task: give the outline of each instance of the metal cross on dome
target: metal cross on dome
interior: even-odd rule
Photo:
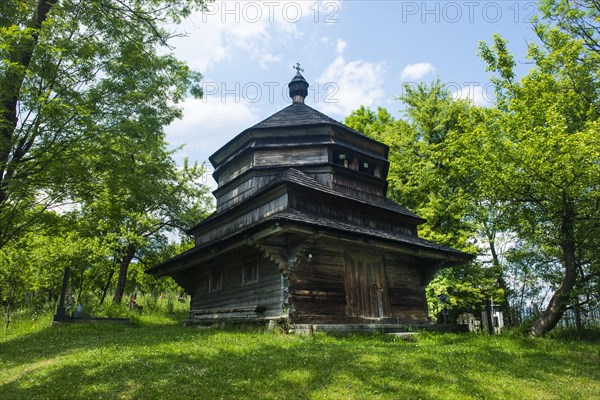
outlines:
[[[292,67],[294,70],[295,68],[298,73],[303,72],[305,71],[300,67],[300,63],[296,63],[296,65]]]

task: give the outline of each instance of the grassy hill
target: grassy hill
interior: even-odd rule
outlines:
[[[480,398],[489,399],[592,399],[600,397],[600,343],[597,338],[585,341],[570,339],[528,339],[515,336],[455,335],[423,335],[409,342],[387,337],[334,337],[323,335],[309,337],[268,333],[261,331],[227,331],[185,328],[169,319],[144,319],[132,326],[91,324],[78,324],[49,327],[46,320],[36,324],[37,328],[2,337],[0,344],[0,399],[108,398],[135,399],[458,399]]]

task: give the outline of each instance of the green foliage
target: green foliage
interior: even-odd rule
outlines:
[[[560,284],[563,275],[562,266],[559,259],[530,242],[516,243],[514,247],[507,251],[505,255],[507,267],[511,276],[519,282],[515,282],[514,302],[519,309],[524,309],[526,301],[535,304],[543,304],[548,289],[555,290]]]
[[[541,38],[551,27],[555,27],[569,37],[581,40],[585,47],[590,51],[600,55],[600,26],[598,22],[600,21],[600,5],[597,1],[591,0],[580,0],[576,1],[564,0],[541,0],[539,3],[540,17],[536,22],[535,28]]]
[[[451,335],[424,334],[412,341],[375,337],[335,337],[320,335],[309,337],[267,334],[263,331],[253,332],[184,328],[170,321],[142,318],[140,326],[74,324],[49,327],[21,336],[12,336],[0,344],[0,382],[4,396],[15,399],[47,397],[54,398],[190,398],[219,399],[225,396],[234,399],[388,399],[411,398],[435,399],[478,398],[494,399],[517,398],[593,398],[600,389],[600,372],[597,367],[599,354],[596,340],[545,339],[539,340],[515,336]]]
[[[534,335],[542,335],[551,330],[567,307],[599,296],[594,287],[600,276],[600,261],[595,238],[600,234],[597,213],[599,203],[600,162],[600,135],[598,122],[600,106],[599,54],[589,50],[584,41],[565,32],[563,28],[540,24],[536,28],[544,46],[530,45],[528,55],[536,66],[518,82],[514,82],[508,72],[512,67],[506,41],[499,36],[494,36],[492,47],[482,42],[480,51],[490,70],[495,74],[494,81],[498,89],[504,96],[495,108],[484,110],[481,122],[464,134],[453,138],[457,160],[478,177],[481,198],[491,202],[505,204],[506,219],[520,239],[527,242],[547,258],[545,263],[536,263],[545,267],[547,283],[554,284],[556,289],[547,308],[532,326]],[[556,272],[554,259],[558,261],[561,268]]]
[[[459,134],[470,127],[471,117],[474,113],[473,106],[466,101],[454,99],[438,80],[430,85],[407,86],[403,97],[398,99],[406,105],[406,120],[394,120],[385,109],[379,107],[377,113],[363,107],[351,114],[344,123],[390,146],[389,159],[390,163],[388,197],[406,206],[427,220],[419,228],[419,236],[429,240],[471,253],[484,252],[474,245],[484,225],[489,226],[492,208],[476,207],[477,201],[474,178],[467,174],[456,173],[450,169],[452,154],[447,139],[451,133]],[[493,297],[498,303],[504,299],[505,289],[496,285],[502,272],[499,268],[485,268],[480,264],[471,264],[462,267],[449,269],[436,276],[427,290],[430,313],[433,317],[445,307],[451,311],[448,319],[451,323],[459,313],[479,311],[485,298]],[[446,304],[442,304],[439,299],[443,294],[446,298]]]
[[[120,300],[125,290],[133,290],[126,282],[129,265],[157,259],[169,251],[170,240],[179,240],[182,230],[201,220],[212,206],[206,186],[201,184],[204,166],[185,164],[182,169],[176,166],[165,139],[164,127],[182,115],[179,105],[188,95],[201,97],[200,75],[172,55],[169,43],[174,34],[165,27],[179,22],[193,11],[205,7],[202,0],[100,1],[86,2],[66,0],[8,1],[2,3],[0,22],[0,246],[4,262],[0,274],[13,283],[0,291],[6,311],[24,303],[27,296],[46,296],[46,301],[55,302],[64,267],[71,268],[71,295],[78,297],[105,292],[114,285],[115,271],[119,271],[114,298]],[[139,277],[131,283],[148,286],[149,281]]]
[[[489,268],[473,265],[446,271],[436,277],[428,289],[430,307],[434,312],[441,309],[439,296],[444,295],[451,311],[473,309],[487,296],[497,302],[510,297],[513,303],[523,306],[526,301],[543,301],[540,291],[543,286],[555,290],[548,307],[532,326],[534,335],[542,335],[554,327],[565,309],[582,304],[599,304],[600,266],[598,210],[600,206],[600,114],[600,57],[598,19],[600,12],[597,3],[589,1],[544,0],[541,4],[542,14],[534,27],[543,45],[530,44],[528,56],[535,66],[519,81],[514,72],[515,62],[506,42],[500,35],[494,35],[491,44],[482,43],[479,49],[496,89],[497,100],[494,107],[481,108],[452,97],[439,82],[407,88],[400,100],[406,104],[406,120],[395,121],[382,109],[377,113],[361,107],[346,120],[354,127],[390,146],[389,196],[412,209],[428,221],[419,228],[420,237],[479,254]],[[501,240],[512,242],[514,248],[502,255]],[[508,272],[512,277],[512,293],[507,276]]]
[[[470,313],[479,317],[483,305],[487,299],[493,298],[496,303],[504,300],[504,291],[496,286],[497,278],[497,272],[492,268],[484,268],[479,264],[470,263],[465,265],[442,270],[432,281],[428,286],[426,291],[430,315],[437,316],[446,307],[448,322],[455,322],[458,316],[463,313]]]
[[[31,222],[36,219],[45,208],[58,205],[85,191],[87,183],[108,166],[111,157],[130,157],[138,146],[127,148],[125,143],[150,142],[161,143],[164,138],[164,127],[182,114],[178,105],[187,94],[201,95],[199,84],[200,75],[170,54],[169,40],[173,35],[164,28],[166,24],[178,22],[192,11],[204,7],[202,0],[102,1],[21,1],[3,0],[0,32],[0,247],[24,231],[31,229]],[[144,164],[153,153],[135,154],[139,164]]]
[[[363,107],[351,114],[344,123],[390,146],[389,162],[390,161],[388,197],[406,206],[427,220],[420,228],[419,232],[422,237],[470,252],[476,251],[471,241],[473,228],[465,218],[465,205],[464,194],[457,182],[449,181],[446,167],[440,162],[444,147],[444,140],[449,131],[460,129],[460,121],[469,110],[469,104],[461,100],[455,100],[439,81],[428,86],[422,85],[415,87],[406,86],[406,93],[400,100],[407,105],[407,120],[394,120],[384,108],[379,107],[377,113]]]
[[[72,299],[71,309],[81,302],[90,316],[103,316],[105,310],[102,299],[103,293],[114,294],[115,276],[118,267],[117,262],[124,240],[135,236],[124,230],[127,221],[114,224],[115,230],[109,231],[110,215],[104,214],[108,211],[102,208],[96,215],[99,219],[91,221],[90,214],[82,215],[81,211],[63,215],[48,212],[45,218],[49,226],[39,226],[37,232],[24,234],[18,241],[14,241],[0,249],[0,279],[3,283],[0,287],[0,304],[3,309],[6,324],[10,321],[11,313],[23,309],[39,308],[48,305],[54,308],[59,297],[65,267],[70,269],[68,299]],[[185,238],[178,243],[169,230],[157,230],[138,245],[136,258],[128,267],[126,283],[123,288],[123,293],[131,293],[135,290],[156,294],[182,291],[171,278],[155,279],[144,272],[150,265],[154,265],[191,247],[190,239]],[[198,211],[207,212],[196,204],[204,199],[200,197],[194,201],[191,213],[199,215]],[[174,221],[164,221],[172,223],[174,230],[176,226]],[[92,222],[97,224],[91,229]],[[203,186],[202,193],[207,190]]]
[[[107,170],[90,171],[89,176],[98,176],[86,184],[80,198],[82,209],[72,213],[74,218],[78,220],[85,235],[102,238],[103,243],[113,249],[114,264],[112,271],[119,270],[115,301],[119,302],[126,288],[126,281],[129,265],[135,260],[145,266],[162,261],[165,254],[172,254],[172,248],[177,246],[168,242],[170,238],[185,239],[184,231],[205,217],[212,208],[212,199],[207,186],[201,182],[206,170],[204,165],[189,164],[186,160],[182,168],[177,168],[163,141],[146,146],[124,140],[123,146],[116,157],[109,156],[103,162],[107,163]],[[137,274],[138,281],[150,281]]]
[[[354,111],[344,121],[345,125],[372,138],[377,139],[382,133],[388,125],[393,124],[395,120],[384,107],[377,107],[377,112],[360,105],[360,108]]]
[[[80,236],[76,231],[70,230],[64,221],[53,219],[55,224],[51,230],[41,230],[35,233],[24,234],[19,241],[5,246],[0,250],[0,279],[3,283],[0,287],[0,300],[5,312],[6,323],[10,318],[10,313],[18,308],[32,309],[39,309],[44,307],[48,304],[53,305],[60,293],[64,268],[71,268],[71,295],[80,296],[85,283],[95,278],[98,268],[110,255],[109,249],[102,246],[97,238],[88,238]]]

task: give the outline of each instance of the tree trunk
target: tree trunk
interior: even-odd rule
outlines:
[[[26,27],[32,30],[30,35],[22,37],[18,43],[8,43],[12,50],[9,55],[8,66],[0,80],[0,208],[11,201],[8,187],[13,177],[14,172],[33,144],[34,137],[23,136],[19,139],[15,137],[15,129],[18,123],[18,106],[23,84],[39,39],[41,27],[48,18],[51,9],[59,0],[37,0],[34,14]],[[6,243],[8,234],[6,227],[0,230],[0,249]]]
[[[581,307],[578,303],[578,305],[576,305],[574,310],[575,314],[575,322],[576,328],[578,332],[582,332],[583,328],[581,312]]]
[[[81,298],[84,285],[84,280],[85,266],[83,266],[81,270],[81,278],[80,283],[78,289],[78,293],[76,302],[77,304],[81,303]]]
[[[531,329],[531,335],[535,337],[541,337],[552,330],[556,326],[563,315],[570,300],[572,291],[575,286],[577,275],[577,268],[575,247],[574,228],[573,223],[575,215],[571,202],[567,199],[566,194],[563,194],[563,214],[561,224],[561,242],[560,244],[565,272],[562,283],[551,299],[548,306],[534,323]]]
[[[13,143],[13,133],[18,121],[17,109],[19,99],[21,95],[21,88],[38,42],[39,36],[39,31],[46,20],[51,9],[59,0],[38,0],[34,14],[28,24],[28,28],[33,29],[31,35],[22,39],[20,43],[11,43],[14,50],[10,55],[10,60],[12,67],[8,68],[6,74],[0,82],[0,119],[4,121],[0,126],[0,135],[3,139],[0,148],[0,179],[3,179],[9,161]],[[0,204],[8,199],[4,190],[4,181],[0,187]]]
[[[492,265],[495,270],[496,274],[496,283],[500,289],[502,289],[505,294],[504,298],[499,302],[500,306],[500,310],[503,314],[505,323],[508,322],[508,324],[513,325],[515,324],[513,311],[511,308],[507,298],[509,289],[508,290],[508,285],[504,277],[504,276],[495,245],[495,237],[488,235],[488,242],[490,249],[492,257]]]
[[[100,301],[100,305],[102,305],[104,303],[107,293],[109,287],[115,272],[114,263],[112,268],[111,266],[111,268],[108,278],[105,285],[104,286],[101,299]]]
[[[127,277],[128,268],[132,260],[135,255],[136,249],[136,245],[130,244],[127,248],[126,252],[123,256],[120,261],[119,272],[117,284],[113,300],[114,303],[119,304],[121,303],[125,288],[126,281]]]
[[[11,320],[11,309],[10,304],[7,304],[5,307],[4,312],[5,310],[5,331],[9,331],[8,330]]]

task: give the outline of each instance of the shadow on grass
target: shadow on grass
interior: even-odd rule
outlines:
[[[248,332],[205,330],[164,325],[129,326],[115,325],[70,325],[45,329],[37,334],[5,342],[0,364],[8,373],[0,373],[0,392],[12,399],[55,398],[131,398],[284,399],[340,398],[349,399],[382,398],[514,398],[582,397],[581,384],[558,386],[556,382],[587,383],[590,390],[600,390],[597,353],[596,360],[578,352],[568,352],[568,344],[552,347],[552,343],[524,339],[461,335],[439,335],[408,343],[361,337],[336,338],[327,336],[305,337]]]

